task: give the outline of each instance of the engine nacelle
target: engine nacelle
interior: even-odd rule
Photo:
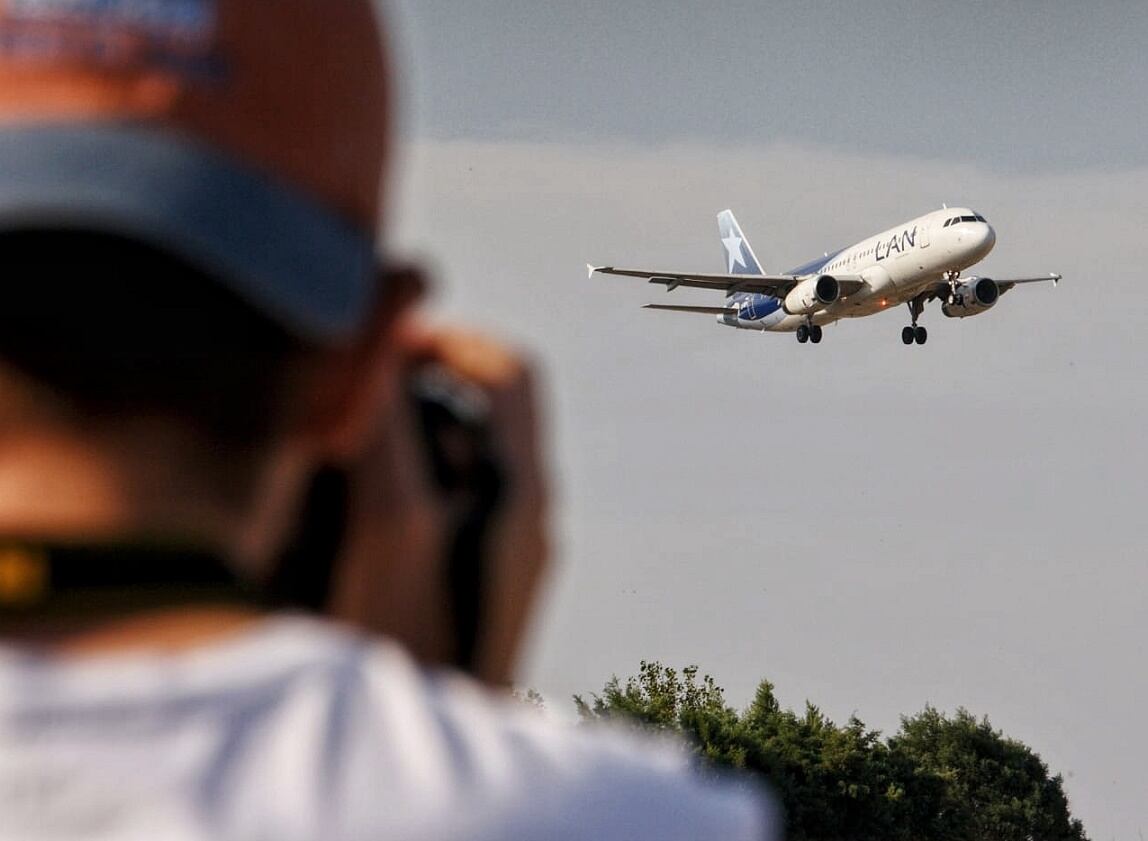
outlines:
[[[982,313],[993,307],[999,298],[1001,292],[995,281],[989,278],[980,278],[972,277],[958,283],[953,291],[942,306],[942,311],[945,316],[952,318],[962,318]]]
[[[840,286],[837,280],[830,275],[823,275],[816,277],[809,277],[797,284],[789,293],[784,300],[783,305],[785,311],[791,315],[805,315],[814,313],[827,306],[836,303],[840,296]]]

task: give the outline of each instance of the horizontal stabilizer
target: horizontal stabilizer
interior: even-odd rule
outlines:
[[[674,305],[667,305],[647,304],[644,308],[657,310],[714,315],[737,315],[739,311],[735,308],[725,307],[688,306]]]

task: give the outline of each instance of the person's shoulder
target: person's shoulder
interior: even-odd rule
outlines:
[[[654,740],[628,729],[580,725],[555,720],[525,704],[489,691],[459,674],[422,669],[393,643],[344,636],[329,676],[338,675],[341,785],[341,819],[356,827],[348,837],[370,827],[394,832],[399,815],[406,837],[483,838],[619,839],[640,837],[758,839],[776,836],[775,813],[766,794],[751,779],[698,771],[686,749],[674,742]],[[380,799],[398,798],[401,808],[382,816]]]
[[[0,684],[10,689],[0,704],[0,721],[26,745],[41,745],[49,735],[63,752],[56,755],[41,747],[17,762],[26,777],[32,764],[79,783],[58,788],[86,792],[89,785],[127,817],[150,814],[161,806],[219,837],[321,838],[344,841],[399,837],[411,841],[484,841],[545,838],[553,841],[722,838],[737,841],[775,836],[774,810],[749,780],[697,772],[684,748],[641,738],[638,734],[559,722],[457,674],[424,670],[399,646],[313,619],[275,617],[237,639],[176,656],[144,655],[78,664],[0,655]],[[82,756],[60,741],[60,732],[90,747]],[[106,767],[122,769],[115,787],[106,788]],[[143,789],[153,793],[146,802],[134,795]]]

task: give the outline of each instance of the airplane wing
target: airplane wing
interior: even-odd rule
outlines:
[[[610,267],[598,267],[587,265],[588,277],[596,273],[641,278],[653,283],[665,285],[668,292],[680,287],[700,288],[721,291],[727,294],[738,292],[753,292],[782,297],[795,286],[799,278],[792,276],[777,276],[742,274],[721,274],[666,272]]]
[[[1062,279],[1062,275],[1055,273],[1040,276],[1016,278],[993,279],[1002,295],[1017,285],[1041,282],[1051,282],[1056,286]],[[945,298],[949,293],[949,284],[945,282],[939,282],[929,289],[930,300],[934,298]]]
[[[1047,275],[1035,277],[1003,279],[994,279],[1002,295],[1017,285],[1039,282],[1047,282],[1051,281],[1056,286],[1062,278],[1061,274],[1051,273]]]
[[[702,288],[721,291],[728,295],[738,292],[751,292],[784,298],[805,276],[789,275],[721,274],[668,272],[610,267],[598,267],[587,264],[589,278],[596,273],[641,278],[653,283],[665,285],[668,292],[680,287]],[[866,284],[860,276],[834,276],[840,284],[842,296],[854,293]]]
[[[702,314],[715,315],[738,315],[738,309],[731,307],[680,306],[668,305],[647,304],[644,308],[656,310]]]

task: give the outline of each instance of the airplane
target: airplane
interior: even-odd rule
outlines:
[[[942,314],[951,318],[963,318],[983,313],[995,306],[1001,295],[1018,285],[1051,281],[1055,286],[1063,277],[1059,274],[1003,279],[975,276],[961,277],[961,273],[983,260],[995,246],[996,232],[983,216],[968,208],[946,206],[778,275],[765,273],[730,209],[718,214],[719,230],[725,251],[727,274],[656,271],[587,265],[589,278],[595,273],[643,278],[668,290],[689,287],[722,291],[726,297],[724,306],[645,305],[648,309],[716,315],[718,323],[737,328],[773,332],[795,332],[798,343],[821,343],[824,327],[841,319],[868,316],[905,303],[912,323],[901,330],[904,345],[925,345],[929,333],[918,322],[926,304],[940,298]]]

